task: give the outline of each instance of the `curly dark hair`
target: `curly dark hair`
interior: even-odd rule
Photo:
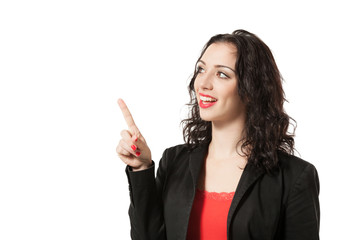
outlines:
[[[241,143],[241,151],[247,157],[248,163],[254,165],[257,169],[262,169],[270,173],[278,167],[278,150],[294,155],[294,136],[296,125],[296,121],[287,115],[284,109],[283,105],[286,100],[282,85],[282,78],[270,49],[265,43],[254,34],[244,30],[236,30],[231,34],[219,34],[212,37],[205,45],[197,62],[199,61],[207,49],[211,44],[220,42],[233,44],[237,49],[236,72],[238,92],[241,99],[246,105],[246,118],[244,132],[243,131],[244,139],[239,139],[238,145]],[[194,87],[194,83],[197,76],[197,70],[195,66],[195,71],[188,87],[191,102],[187,105],[190,107],[189,118],[182,120],[184,141],[192,149],[200,145],[211,143],[212,133],[212,126],[211,122],[202,120],[200,116],[198,104]],[[288,132],[289,124],[293,125],[293,132]]]

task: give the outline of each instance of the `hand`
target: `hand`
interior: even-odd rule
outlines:
[[[141,134],[135,123],[129,110],[125,103],[122,99],[118,99],[118,104],[122,112],[128,127],[128,130],[121,131],[121,138],[117,147],[116,146],[116,151],[123,162],[128,165],[131,166],[134,171],[142,170],[148,168],[152,164],[151,153],[150,149],[149,149],[144,138]]]

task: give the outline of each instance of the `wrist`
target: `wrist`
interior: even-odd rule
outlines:
[[[153,161],[151,161],[151,162],[143,164],[137,167],[132,167],[132,171],[140,171],[145,170],[149,168],[153,165]]]

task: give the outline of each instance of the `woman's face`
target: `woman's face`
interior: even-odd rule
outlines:
[[[194,82],[194,86],[200,110],[200,116],[204,121],[221,122],[235,121],[240,118],[244,118],[245,112],[245,107],[239,96],[237,88],[237,79],[235,71],[235,67],[237,55],[237,49],[232,43],[212,43],[207,49],[197,64],[197,70],[198,74]]]

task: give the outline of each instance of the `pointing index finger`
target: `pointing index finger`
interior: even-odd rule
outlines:
[[[138,132],[138,130],[130,112],[127,106],[123,100],[121,99],[118,100],[118,105],[119,105],[125,120],[127,124],[129,129],[131,130],[135,130],[136,132],[133,132],[133,134],[137,134],[135,133]]]

